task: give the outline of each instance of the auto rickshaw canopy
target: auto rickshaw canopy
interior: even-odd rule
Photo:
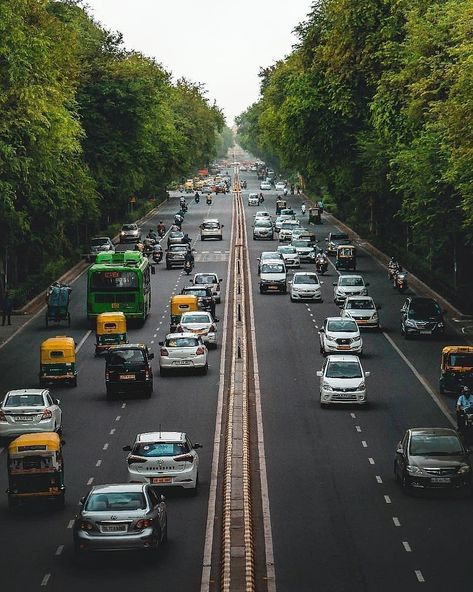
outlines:
[[[40,349],[40,353],[41,363],[45,364],[60,363],[75,363],[76,357],[75,343],[73,338],[65,336],[57,336],[55,337],[49,338],[42,342]]]
[[[338,245],[337,248],[336,254],[337,258],[353,258],[356,254],[356,248],[352,245]]]
[[[190,294],[186,295],[176,295],[172,296],[171,301],[170,312],[171,316],[181,315],[185,312],[191,311],[191,312],[199,310],[198,305],[198,297]]]
[[[36,451],[45,451],[56,452],[61,449],[61,440],[58,434],[54,432],[45,432],[41,433],[35,433],[25,434],[18,437],[11,441],[8,447],[8,455],[26,453]]]
[[[96,321],[96,331],[97,335],[112,334],[125,334],[127,331],[126,315],[122,312],[105,312],[98,315]]]
[[[453,369],[460,371],[470,371],[473,367],[473,346],[450,345],[443,348],[442,353],[441,368],[442,370]]]

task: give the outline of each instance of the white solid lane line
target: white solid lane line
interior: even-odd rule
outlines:
[[[76,352],[78,353],[92,332],[92,330],[88,330],[84,336],[81,340],[76,348]]]

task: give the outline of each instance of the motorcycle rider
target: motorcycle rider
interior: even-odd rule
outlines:
[[[158,240],[158,236],[156,232],[152,229],[150,229],[146,237],[147,238],[156,241]]]
[[[388,277],[390,281],[394,278],[395,274],[398,270],[399,264],[394,256],[392,256],[388,264]]]
[[[178,213],[178,214],[175,215],[174,219],[174,223],[177,227],[178,225],[179,231],[181,228],[181,226],[184,219],[182,215]]]
[[[191,239],[187,233],[185,233],[183,239],[182,237],[182,242],[185,244],[190,245],[191,243]]]
[[[305,215],[306,211],[306,205],[304,202],[301,207],[301,211],[302,215]]]
[[[160,220],[157,226],[157,230],[158,234],[160,237],[164,236],[165,232],[166,232],[166,228],[162,220]]]
[[[397,262],[397,266],[394,268],[392,277],[393,279],[393,287],[394,289],[398,287],[398,274],[403,273],[403,267],[398,263]]]
[[[194,265],[194,257],[191,247],[190,249],[190,245],[188,245],[188,248],[185,255],[184,262],[184,267],[185,267],[190,264],[192,269]]]
[[[325,271],[327,270],[328,266],[328,258],[324,250],[320,250],[317,254],[315,264],[316,262],[316,271],[319,272],[321,271],[323,266],[325,266]]]
[[[196,191],[195,195],[194,196],[195,203],[199,203],[200,199],[200,196],[198,192]]]
[[[259,202],[261,205],[264,201],[264,197],[262,193],[263,192],[260,192],[259,197]]]
[[[473,393],[468,386],[464,385],[461,390],[461,394],[458,398],[456,406],[457,420],[458,429],[461,429],[464,425],[464,412],[473,407]]]

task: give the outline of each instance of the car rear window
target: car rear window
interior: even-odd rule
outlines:
[[[179,348],[184,347],[196,347],[200,344],[197,338],[186,338],[180,337],[182,338],[171,338],[166,341],[166,347],[177,347]]]
[[[328,322],[328,330],[334,332],[358,332],[358,327],[355,321],[336,320]]]
[[[331,236],[331,240],[348,240],[348,235],[344,233],[340,233],[338,234],[332,233]]]
[[[181,323],[205,323],[210,322],[210,318],[208,314],[186,314],[186,313],[182,316],[181,321]]]
[[[266,220],[260,219],[255,222],[255,227],[263,227],[268,228],[272,227],[272,223],[268,220]]]
[[[408,316],[411,318],[415,318],[422,319],[426,318],[439,316],[441,313],[440,307],[433,301],[426,300],[422,301],[413,301],[410,306]]]
[[[330,378],[342,378],[346,379],[357,378],[361,378],[362,374],[360,366],[357,362],[338,361],[329,362],[326,372],[326,376]]]
[[[180,455],[189,452],[188,445],[184,442],[147,442],[145,443],[139,443],[135,445],[132,454],[139,456],[148,458],[167,457]]]
[[[143,351],[138,349],[125,349],[116,351],[112,350],[108,353],[107,360],[108,364],[112,365],[133,364],[139,364],[145,362],[145,357]]]
[[[98,246],[102,245],[107,244],[109,243],[109,239],[105,238],[96,238],[91,240],[91,246]]]
[[[220,224],[217,222],[204,222],[203,224],[203,228],[206,229],[216,229],[220,228]]]
[[[294,246],[282,246],[277,248],[280,253],[287,254],[295,254],[296,252],[296,250]]]
[[[218,283],[217,277],[213,274],[208,274],[210,275],[199,275],[195,277],[194,282],[196,284],[211,284]]]
[[[9,395],[6,400],[4,407],[34,406],[44,406],[43,396],[39,394],[20,394],[16,395]]]
[[[458,437],[451,435],[441,435],[415,434],[411,436],[410,445],[410,454],[415,455],[459,455],[464,453]]]
[[[134,224],[126,224],[122,226],[122,230],[125,231],[130,231],[137,230],[137,226]]]
[[[146,509],[146,504],[144,496],[141,492],[115,492],[113,493],[92,493],[87,500],[85,508],[86,511],[130,511],[142,509]]]

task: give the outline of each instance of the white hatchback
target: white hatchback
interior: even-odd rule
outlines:
[[[276,183],[275,188],[276,191],[284,191],[284,190],[286,187],[286,183],[281,181],[280,181]]]
[[[133,446],[123,446],[123,450],[129,452],[127,459],[129,482],[149,483],[154,486],[169,487],[179,487],[197,492],[198,480],[199,459],[196,449],[201,448],[201,444],[193,444],[186,434],[182,432],[159,432],[138,433]]]
[[[318,371],[316,375],[320,377],[320,403],[322,406],[335,403],[340,404],[365,404],[367,401],[367,391],[365,382],[365,378],[369,377],[370,373],[364,371],[358,356],[350,355],[348,356],[328,356],[321,371]]]
[[[282,255],[287,268],[300,268],[300,261],[299,256],[295,247],[290,245],[280,245],[277,249]]]
[[[319,331],[320,345],[320,352],[324,355],[335,353],[354,353],[362,355],[363,343],[358,325],[354,320],[341,317],[329,317],[325,319],[323,326]]]
[[[270,182],[266,181],[262,181],[260,184],[260,190],[271,190],[272,187]]]
[[[345,301],[344,306],[341,312],[341,316],[345,318],[351,318],[362,328],[368,328],[379,329],[380,325],[378,311],[381,305],[376,305],[371,296],[348,296]]]
[[[217,329],[216,324],[219,320],[214,320],[210,312],[202,311],[196,311],[194,312],[186,312],[182,314],[177,329],[178,332],[187,333],[191,333],[202,338],[205,344],[212,345],[215,349],[217,346]]]
[[[213,239],[222,240],[223,236],[222,231],[224,225],[220,223],[217,219],[204,219],[200,227],[200,237],[202,241],[210,238]]]
[[[364,281],[363,277],[360,275],[342,275],[338,277],[338,282],[334,282],[334,302],[339,305],[342,305],[348,296],[364,296],[368,295],[368,289],[369,283]]]
[[[291,242],[292,238],[292,231],[300,226],[300,222],[297,220],[287,220],[282,223],[281,228],[279,234],[279,242]]]
[[[321,284],[316,273],[314,272],[309,272],[302,271],[294,273],[291,284],[290,295],[291,302],[311,300],[316,300],[322,303]]]
[[[61,432],[62,424],[62,412],[59,406],[60,401],[54,398],[47,389],[20,389],[7,392],[0,406],[0,438],[12,437],[24,434],[39,432]]]
[[[260,199],[258,194],[256,193],[250,193],[248,196],[248,206],[259,206],[260,202]]]
[[[198,336],[193,333],[171,333],[166,336],[165,341],[158,342],[161,347],[159,357],[160,375],[163,376],[170,370],[193,369],[199,370],[203,375],[207,374],[208,368],[208,364],[207,359],[208,351],[200,336]]]

